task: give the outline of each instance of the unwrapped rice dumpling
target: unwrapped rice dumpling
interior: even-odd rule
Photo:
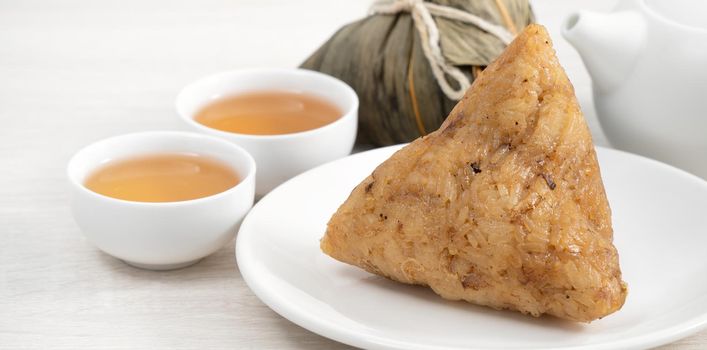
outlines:
[[[331,257],[403,283],[426,285],[443,297],[503,309],[512,309],[536,316],[547,314],[570,320],[587,322],[606,316],[621,308],[627,295],[627,286],[622,280],[617,251],[613,244],[611,215],[590,133],[577,103],[572,86],[558,62],[545,28],[530,24],[498,59],[483,72],[438,130],[416,140],[396,153],[359,184],[330,220],[320,248]]]

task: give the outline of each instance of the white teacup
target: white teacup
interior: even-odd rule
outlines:
[[[199,80],[185,87],[179,94],[176,100],[176,111],[191,129],[207,134],[217,136],[242,146],[255,158],[258,168],[256,195],[262,196],[281,183],[298,174],[316,166],[349,155],[355,142],[358,119],[358,98],[353,89],[343,82],[330,76],[318,72],[300,69],[246,69],[219,73]],[[266,90],[289,90],[313,94],[325,99],[338,107],[343,113],[342,117],[331,123],[316,129],[296,133],[276,135],[252,135],[227,132],[211,128],[201,124],[194,120],[197,113],[205,106],[217,99],[241,93]]]
[[[142,268],[164,270],[185,267],[216,251],[232,239],[241,221],[253,205],[254,197],[256,165],[252,157],[243,149],[226,141],[203,135],[184,132],[157,131],[130,134],[109,138],[90,145],[79,151],[69,162],[67,171],[72,192],[72,210],[77,223],[89,240],[106,253],[123,260],[128,264]],[[240,183],[225,191],[209,196],[191,200],[172,202],[138,202],[112,198],[89,190],[84,184],[86,178],[97,168],[109,160],[149,154],[186,152],[215,158],[231,168],[240,176]]]

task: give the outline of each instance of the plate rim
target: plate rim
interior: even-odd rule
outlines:
[[[252,214],[269,202],[272,195],[300,177],[304,177],[324,167],[356,157],[364,157],[371,153],[394,152],[408,144],[399,144],[369,150],[353,154],[321,165],[299,174],[278,186],[260,199],[243,220],[237,234],[235,243],[236,263],[244,281],[251,290],[264,304],[284,318],[320,336],[352,346],[363,348],[392,349],[443,349],[450,350],[473,349],[497,349],[493,348],[474,347],[472,343],[467,347],[446,346],[442,347],[431,344],[422,344],[395,340],[377,335],[350,330],[337,324],[323,321],[293,302],[278,294],[269,292],[261,279],[255,276],[256,271],[255,259],[251,258],[252,252],[245,248],[250,246],[250,237],[246,230],[252,220]],[[707,312],[661,330],[633,337],[595,344],[552,347],[551,349],[579,350],[592,349],[643,349],[667,344],[689,336],[707,328]],[[607,147],[595,146],[597,153],[615,153],[635,158],[640,161],[672,171],[677,175],[702,187],[707,191],[707,181],[693,174],[665,163],[647,157],[624,151]]]

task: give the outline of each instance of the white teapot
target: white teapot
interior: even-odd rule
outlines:
[[[581,11],[571,15],[563,25],[562,34],[579,52],[592,78],[594,101],[602,127],[609,140],[615,147],[651,157],[679,167],[707,179],[707,1],[697,0],[623,0],[612,13],[596,13]]]

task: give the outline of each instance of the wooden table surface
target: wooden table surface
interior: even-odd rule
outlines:
[[[143,130],[176,129],[180,127],[173,108],[174,98],[180,87],[205,74],[242,67],[294,67],[344,23],[365,15],[369,0],[326,1],[322,0],[277,1],[273,0],[207,0],[203,1],[129,0],[118,2],[67,0],[61,2],[0,0],[0,239],[0,349],[76,349],[91,348],[172,349],[214,348],[301,349],[331,349],[347,347],[314,334],[286,321],[259,301],[246,286],[235,266],[233,242],[193,267],[167,272],[153,272],[132,268],[94,248],[80,233],[70,214],[64,168],[69,157],[83,145],[108,136]],[[594,1],[543,0],[534,2],[537,18],[551,30],[560,59],[571,77],[597,143],[606,144],[591,107],[590,82],[578,56],[559,35],[560,22],[570,11],[580,8],[609,9],[614,0]],[[707,331],[671,345],[665,349],[707,349]]]

